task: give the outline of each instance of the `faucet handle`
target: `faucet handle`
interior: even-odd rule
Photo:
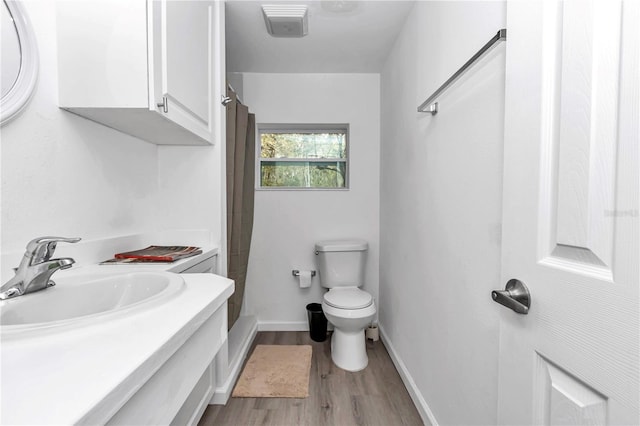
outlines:
[[[27,245],[25,256],[26,257],[31,259],[31,264],[44,262],[50,260],[54,252],[58,242],[76,243],[82,239],[80,238],[68,238],[60,237],[46,236],[44,237],[39,237],[30,241]]]

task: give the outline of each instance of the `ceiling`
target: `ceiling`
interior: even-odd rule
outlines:
[[[226,26],[227,72],[302,73],[379,73],[387,56],[413,5],[413,1],[341,0],[265,1],[226,0]],[[309,31],[307,36],[300,38],[275,38],[267,33],[261,9],[262,4],[284,4],[308,5]]]

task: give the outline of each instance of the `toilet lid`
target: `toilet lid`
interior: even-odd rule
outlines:
[[[335,288],[324,294],[324,300],[328,305],[336,308],[349,309],[360,309],[371,305],[373,300],[372,296],[368,293],[355,287],[348,288]]]

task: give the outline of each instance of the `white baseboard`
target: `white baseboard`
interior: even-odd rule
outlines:
[[[302,322],[288,322],[266,321],[258,321],[258,331],[308,331],[309,329],[308,323],[306,321]]]
[[[233,354],[229,354],[232,358],[229,364],[227,378],[223,384],[215,389],[215,392],[209,403],[215,405],[225,405],[229,399],[242,368],[245,359],[258,331],[258,325],[255,319],[252,325],[246,329],[244,336],[238,336],[241,340],[237,353]]]
[[[438,426],[438,423],[433,413],[426,402],[411,375],[403,362],[399,356],[385,332],[383,327],[379,325],[381,339],[394,364],[418,411],[425,425]]]

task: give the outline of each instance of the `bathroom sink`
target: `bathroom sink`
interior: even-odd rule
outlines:
[[[0,321],[2,334],[77,323],[94,319],[102,319],[106,316],[121,315],[152,307],[169,300],[184,289],[184,280],[178,275],[165,272],[141,272],[122,273],[82,273],[54,277],[57,285],[50,288],[0,302]]]

